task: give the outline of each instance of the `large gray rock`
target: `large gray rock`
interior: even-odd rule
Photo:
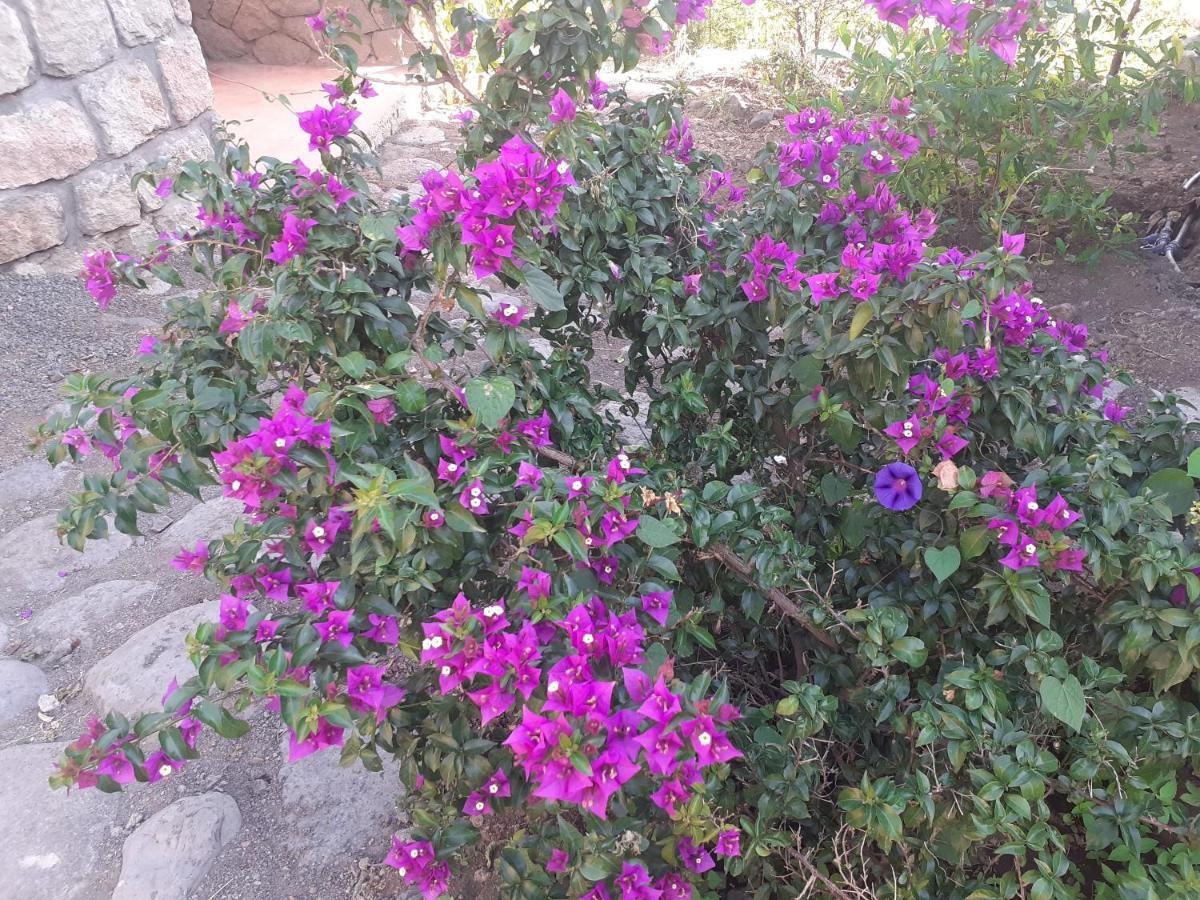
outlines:
[[[396,825],[397,802],[404,794],[395,763],[386,757],[382,773],[371,773],[359,764],[345,768],[339,766],[340,752],[335,748],[327,748],[291,764],[285,763],[279,773],[283,806],[281,821],[286,821],[293,837],[293,844],[304,864],[326,865],[346,857],[377,856],[386,850]],[[287,746],[285,741],[283,752],[286,758]]]
[[[36,73],[33,54],[15,11],[6,5],[0,5],[0,46],[5,50],[0,56],[0,95],[14,92],[31,83]]]
[[[85,77],[80,84],[80,94],[103,132],[104,144],[109,153],[118,156],[124,155],[169,126],[165,103],[155,78],[147,65],[140,61],[127,61],[114,64]]]
[[[213,103],[212,86],[199,40],[191,30],[186,30],[177,36],[161,41],[157,47],[159,67],[172,111],[178,122],[189,122],[211,107]]]
[[[225,793],[211,792],[181,798],[155,814],[125,840],[119,881],[110,900],[186,900],[190,890],[208,871],[223,847],[233,840],[241,827],[241,816],[236,802]]]
[[[60,100],[55,100],[8,115],[0,116],[0,158],[6,161],[0,169],[0,189],[40,183],[47,180],[66,178],[84,169],[97,158],[97,140],[83,112],[71,104]]]
[[[381,174],[375,181],[385,189],[402,188],[418,180],[428,171],[443,168],[437,162],[418,156],[410,156],[406,152],[397,154],[394,151],[380,163]]]
[[[433,126],[419,125],[415,127],[402,129],[395,134],[392,139],[397,144],[416,146],[430,146],[446,142],[445,134],[439,129]]]
[[[181,548],[192,549],[198,540],[208,541],[218,538],[231,531],[244,507],[241,501],[231,498],[219,497],[193,506],[176,522],[165,531],[163,541],[164,547],[173,554]]]
[[[109,167],[89,172],[79,178],[74,185],[77,213],[81,230],[87,235],[96,235],[121,227],[139,224],[141,220],[141,209],[138,198],[131,185],[129,172],[123,167]]]
[[[201,622],[212,622],[218,619],[218,602],[211,601],[177,610],[137,632],[107,657],[93,665],[85,677],[84,688],[100,711],[116,710],[130,717],[161,710],[161,698],[173,678],[181,682],[195,674],[195,669],[186,653],[185,639]]]
[[[0,509],[10,509],[19,503],[41,498],[53,493],[71,470],[67,464],[54,467],[44,460],[34,458],[22,462],[0,475]]]
[[[106,4],[92,0],[25,0],[25,5],[42,61],[43,72],[57,76],[69,76],[97,68],[112,58],[117,48],[117,40]]]
[[[100,566],[113,560],[132,544],[131,537],[114,531],[106,540],[89,541],[82,553],[60,543],[55,533],[56,515],[49,514],[20,525],[0,536],[0,585],[33,591],[55,590],[61,586],[60,572],[67,574]]]
[[[67,743],[29,744],[0,749],[0,848],[0,895],[18,900],[89,900],[98,896],[98,888],[106,881],[104,842],[111,828],[125,823],[129,815],[129,801],[125,794],[104,794],[95,790],[77,791],[52,790],[46,782]]]
[[[38,696],[47,692],[47,679],[40,669],[30,664],[8,659],[0,659],[0,726],[4,726],[21,718],[36,709]]]
[[[122,42],[127,45],[143,44],[155,40],[175,27],[175,13],[170,0],[107,0]]]
[[[132,632],[139,619],[139,611],[147,600],[154,595],[159,585],[151,581],[117,580],[93,585],[79,594],[62,600],[35,614],[26,627],[30,642],[36,647],[44,649],[50,648],[63,638],[79,640],[85,646],[95,643],[99,639]]]
[[[0,264],[21,258],[35,252],[57,246],[65,240],[65,222],[63,205],[56,195],[48,191],[41,191],[34,194],[0,197],[0,221],[4,222],[4,226],[0,231]]]

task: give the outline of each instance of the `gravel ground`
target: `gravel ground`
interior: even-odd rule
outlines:
[[[152,332],[163,318],[161,298],[144,293],[122,292],[104,314],[99,310],[79,279],[68,276],[21,277],[0,275],[0,467],[7,466],[24,457],[29,439],[59,395],[59,385],[70,372],[119,372],[128,369],[142,334]]]

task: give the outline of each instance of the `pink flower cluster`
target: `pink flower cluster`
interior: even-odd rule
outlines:
[[[334,140],[348,136],[353,129],[355,122],[360,115],[360,111],[343,103],[333,102],[329,108],[318,106],[298,114],[298,121],[302,130],[310,136],[309,149],[327,152],[331,147]]]
[[[395,868],[408,884],[416,886],[420,889],[425,900],[436,900],[446,892],[449,886],[450,870],[446,862],[437,860],[433,844],[423,841],[404,841],[394,837],[392,847],[384,861]]]
[[[84,733],[67,747],[63,760],[56,764],[58,774],[80,789],[96,787],[101,778],[106,778],[118,785],[128,784],[140,779],[150,783],[159,782],[183,766],[186,761],[173,758],[161,749],[143,756],[140,752],[125,753],[127,745],[132,752],[137,738],[133,734],[102,745],[100,740],[108,730],[102,721],[93,715],[88,721]],[[201,722],[189,714],[194,701],[188,699],[176,712],[182,717],[176,726],[185,745],[191,749],[195,748],[202,726]],[[176,680],[172,680],[163,699],[166,704],[178,688]]]
[[[397,235],[406,251],[418,252],[428,249],[431,232],[451,222],[456,226],[458,238],[470,248],[475,275],[481,278],[499,271],[505,259],[513,259],[514,239],[523,211],[532,216],[531,233],[536,236],[549,227],[562,202],[566,188],[574,182],[568,163],[553,161],[517,136],[503,144],[497,159],[478,163],[466,183],[453,171],[430,171],[420,179],[426,193],[412,203],[416,211],[411,223],[397,228]]]
[[[1009,66],[1015,63],[1018,37],[1028,21],[1031,0],[1015,0],[1010,7],[998,16],[994,0],[972,0],[957,3],[952,0],[864,0],[868,5],[874,7],[880,19],[907,30],[911,21],[919,15],[931,18],[954,34],[949,45],[953,53],[962,53],[965,48],[964,38],[973,18],[977,21],[986,16],[996,17],[992,23],[977,39],[978,44],[988,47]]]
[[[1009,550],[998,562],[1014,570],[1042,565],[1049,571],[1081,571],[1086,554],[1084,550],[1074,547],[1063,532],[1082,518],[1059,493],[1044,506],[1038,501],[1037,487],[1032,485],[1014,490],[1012,480],[1002,472],[990,471],[980,479],[980,496],[1005,503],[1007,515],[998,516],[988,521],[987,526],[996,533],[998,543]]]
[[[79,274],[86,282],[86,290],[96,301],[101,310],[105,310],[116,294],[117,276],[114,269],[118,261],[129,260],[128,256],[116,257],[111,250],[100,250],[84,254],[84,268]]]
[[[282,405],[270,419],[261,419],[257,430],[229,444],[226,449],[214,454],[213,458],[219,469],[225,496],[241,500],[248,511],[261,511],[284,491],[273,479],[284,471],[294,472],[297,467],[288,454],[298,444],[329,450],[331,443],[330,423],[317,423],[302,411],[307,395],[294,384],[286,392]]]

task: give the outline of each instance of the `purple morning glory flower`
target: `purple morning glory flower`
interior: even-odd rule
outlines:
[[[884,507],[894,511],[902,511],[912,508],[923,496],[923,486],[915,469],[907,464],[896,462],[886,465],[875,474],[874,489],[877,499]]]

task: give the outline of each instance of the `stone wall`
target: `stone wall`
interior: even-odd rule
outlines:
[[[23,272],[78,270],[84,247],[105,246],[120,252],[143,249],[158,232],[183,225],[195,213],[181,200],[165,201],[143,186],[136,194],[129,184],[133,173],[147,168],[169,172],[188,160],[211,157],[212,91],[199,41],[190,26],[191,13],[187,0],[0,0],[0,223],[0,270]]]
[[[274,65],[301,65],[315,63],[319,58],[306,18],[326,7],[326,15],[334,8],[344,8],[362,23],[363,42],[358,47],[361,62],[382,65],[401,64],[406,57],[401,50],[399,33],[386,13],[372,11],[365,0],[341,0],[325,3],[320,0],[190,0],[196,30],[207,58],[214,61],[243,61]]]

